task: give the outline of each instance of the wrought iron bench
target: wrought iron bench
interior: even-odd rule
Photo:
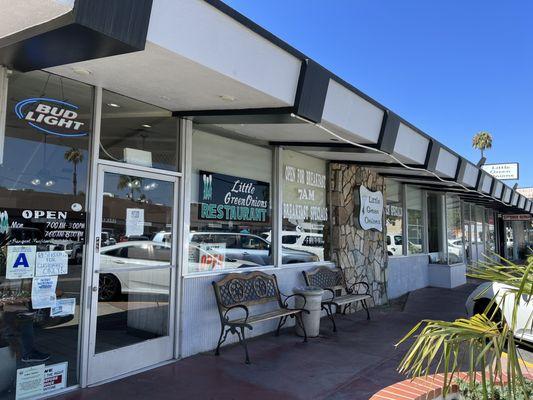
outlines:
[[[295,294],[287,296],[282,294],[279,290],[276,276],[257,271],[256,272],[228,274],[218,282],[212,282],[221,322],[221,331],[216,350],[215,355],[219,355],[221,346],[225,341],[229,333],[236,334],[245,351],[246,363],[250,363],[245,334],[245,328],[252,330],[252,325],[257,323],[274,319],[279,319],[276,336],[278,336],[281,328],[286,322],[288,317],[295,318],[302,329],[304,334],[304,342],[307,342],[307,336],[301,316],[303,312],[310,313],[305,309],[305,297],[299,294]],[[257,314],[253,314],[249,307],[267,303],[274,303],[276,308],[270,311]],[[299,295],[304,298],[304,308],[289,308],[288,300]],[[237,312],[240,308],[241,314]]]
[[[368,320],[370,319],[370,315],[368,307],[367,300],[372,298],[369,291],[369,285],[365,282],[356,282],[348,286],[345,277],[343,270],[340,268],[330,268],[325,266],[321,266],[311,271],[302,271],[306,284],[310,286],[317,286],[329,293],[324,296],[326,296],[322,301],[321,306],[333,324],[333,332],[337,331],[332,307],[335,306],[335,312],[339,312],[343,306],[342,312],[344,315],[350,305],[354,303],[361,302],[363,307],[366,311]],[[363,286],[365,289],[364,293],[359,292],[359,286]]]

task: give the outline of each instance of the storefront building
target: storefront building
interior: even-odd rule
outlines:
[[[215,348],[220,326],[211,284],[228,273],[258,270],[276,274],[283,293],[303,284],[301,272],[322,265],[341,265],[349,282],[366,280],[376,305],[424,286],[455,287],[465,282],[466,265],[500,255],[516,260],[523,256],[531,237],[532,202],[235,11],[217,0],[133,0],[127,14],[118,0],[30,0],[3,12],[0,36],[0,399],[33,398],[100,383]],[[254,327],[253,336],[274,330],[276,321]]]

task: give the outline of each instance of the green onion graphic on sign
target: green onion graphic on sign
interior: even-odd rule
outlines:
[[[199,219],[208,220],[233,221],[258,222],[268,222],[269,214],[269,203],[270,187],[269,183],[246,178],[239,177],[204,171],[200,171],[200,182],[199,195],[201,203],[199,209]]]

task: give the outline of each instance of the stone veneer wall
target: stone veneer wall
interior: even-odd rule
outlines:
[[[382,191],[385,200],[385,188],[384,179],[372,170],[354,165],[331,163],[329,176],[330,194],[328,200],[330,208],[332,224],[324,230],[325,243],[330,244],[325,246],[325,259],[333,261],[344,269],[348,284],[358,281],[363,281],[369,284],[376,305],[387,303],[386,262],[387,258],[384,238],[385,226],[382,232],[361,230],[357,223],[359,199],[357,189],[361,184],[373,191]]]

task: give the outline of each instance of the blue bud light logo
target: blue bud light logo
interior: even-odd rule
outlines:
[[[80,137],[88,135],[88,132],[83,130],[84,122],[77,121],[78,115],[76,111],[79,107],[73,104],[67,102],[49,98],[30,98],[18,102],[15,107],[15,112],[18,118],[25,121],[32,127],[45,133],[62,137]]]

